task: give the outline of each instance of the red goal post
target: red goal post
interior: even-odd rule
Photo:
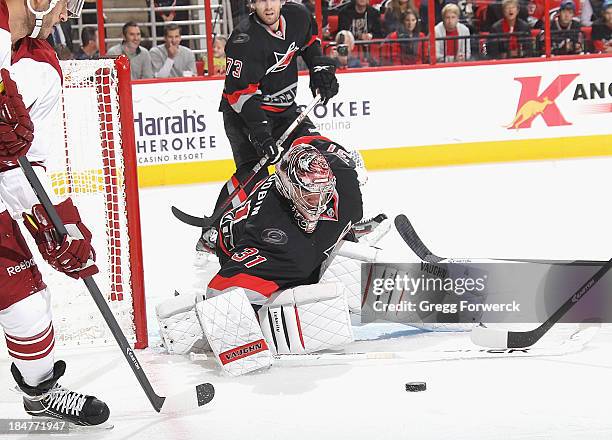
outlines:
[[[61,61],[64,78],[59,119],[51,131],[53,149],[47,167],[55,194],[63,197],[70,196],[78,207],[84,222],[92,232],[100,273],[95,277],[113,312],[128,339],[137,349],[148,346],[138,190],[137,168],[129,60],[124,55],[114,59]],[[84,286],[47,268],[42,272],[52,292],[57,341],[66,345],[113,344],[113,338]]]

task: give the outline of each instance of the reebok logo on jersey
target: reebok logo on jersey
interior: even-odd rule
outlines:
[[[22,261],[18,265],[7,267],[6,270],[9,276],[13,276],[19,273],[24,270],[28,269],[34,266],[36,266],[36,264],[33,258],[30,258],[32,259]]]
[[[333,67],[328,65],[326,66],[315,66],[313,70],[315,73],[318,72],[324,71],[328,70],[332,68]]]

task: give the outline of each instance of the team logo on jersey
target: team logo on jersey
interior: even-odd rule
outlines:
[[[293,41],[285,53],[281,53],[275,52],[274,53],[276,59],[276,63],[266,70],[266,74],[280,72],[286,69],[299,49],[295,42]]]
[[[261,235],[261,239],[265,242],[270,244],[279,245],[283,245],[288,242],[288,238],[287,234],[283,231],[279,229],[275,228],[268,228],[263,231]]]

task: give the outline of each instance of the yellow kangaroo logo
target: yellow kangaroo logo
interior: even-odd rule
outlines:
[[[541,100],[534,99],[528,101],[524,103],[518,111],[514,119],[511,124],[505,127],[506,128],[518,129],[524,122],[530,119],[535,117],[540,114],[542,114],[547,106],[553,103],[548,97],[545,97]]]

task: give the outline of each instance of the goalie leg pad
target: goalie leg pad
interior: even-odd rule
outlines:
[[[346,290],[341,283],[321,283],[314,285],[300,286],[282,291],[269,300],[258,312],[262,331],[272,351],[278,354],[287,354],[310,353],[334,347],[343,346],[354,341],[348,309]]]
[[[163,302],[156,306],[156,313],[159,324],[163,345],[169,354],[186,354],[191,352],[198,353],[202,353],[210,349],[208,344],[204,335],[195,311],[196,297],[193,295],[180,295]]]
[[[203,331],[217,360],[224,372],[233,376],[237,376],[260,369],[270,367],[272,360],[272,355],[265,340],[251,304],[242,288],[237,288],[210,299],[196,303],[196,313]]]

